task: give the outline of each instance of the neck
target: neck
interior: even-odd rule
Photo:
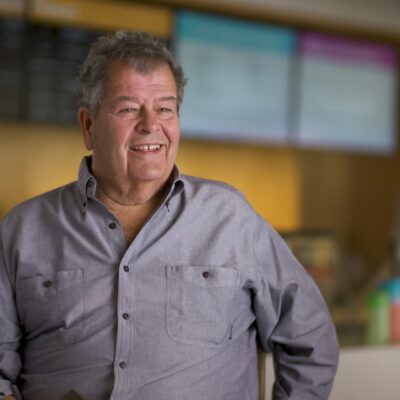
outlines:
[[[155,186],[151,184],[138,184],[133,187],[131,186],[127,189],[122,188],[122,189],[105,184],[99,179],[96,190],[96,197],[105,204],[109,206],[124,208],[139,206],[143,206],[147,204],[150,204],[159,198],[164,192],[165,184],[160,187],[159,185]]]
[[[96,190],[96,196],[113,214],[119,221],[123,230],[127,244],[131,243],[150,216],[154,213],[161,203],[165,195],[166,185],[157,191],[147,192],[142,191],[128,196],[117,196],[111,191],[104,190],[99,184]]]
[[[155,187],[147,185],[137,185],[134,187],[130,186],[128,190],[120,190],[104,184],[100,181],[98,181],[96,192],[96,196],[98,199],[106,204],[112,204],[119,207],[132,207],[144,205],[152,202],[154,198],[157,198],[159,193],[163,191],[163,187]]]

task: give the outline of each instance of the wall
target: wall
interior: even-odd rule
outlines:
[[[296,152],[288,149],[196,142],[182,140],[178,161],[181,171],[185,173],[225,181],[239,188],[249,199],[258,212],[279,229],[296,229],[300,223],[300,191]],[[0,182],[3,188],[0,195],[0,214],[6,212],[18,202],[76,179],[77,168],[81,157],[85,154],[78,129],[36,125],[29,125],[0,123]]]
[[[388,259],[392,232],[397,217],[395,213],[396,203],[399,199],[400,189],[400,157],[398,153],[395,157],[352,156],[349,173],[351,181],[351,198],[350,221],[348,229],[348,245],[358,250],[368,261],[369,270],[375,270],[382,266],[383,260]]]
[[[383,157],[379,156],[321,151],[301,151],[299,163],[301,170],[301,226],[308,229],[321,228],[330,228],[336,230],[345,249],[358,256],[364,264],[368,273],[373,275],[375,270],[379,269],[389,258],[391,234],[394,227],[396,201],[399,197],[400,189],[399,173],[400,169],[400,155]]]
[[[1,186],[0,199],[0,215],[5,213],[16,204],[26,199],[75,179],[79,161],[83,153],[79,132],[75,129],[36,125],[22,125],[0,123],[0,182]]]
[[[399,396],[398,373],[400,365],[400,348],[397,344],[396,346],[390,346],[351,348],[341,349],[339,366],[334,385],[329,400],[347,400],[351,399],[374,400],[378,399],[391,400],[398,400]],[[264,379],[266,386],[264,400],[271,400],[272,387],[275,377],[272,357],[268,356],[264,360]]]
[[[388,257],[390,236],[394,221],[395,202],[400,192],[400,157],[384,157],[348,154],[337,152],[296,150],[288,148],[182,140],[178,163],[183,173],[225,181],[240,189],[260,214],[271,222],[278,230],[305,229],[332,229],[337,232],[345,248],[360,254],[370,272],[379,267]],[[66,128],[43,125],[2,123],[0,125],[0,216],[4,214],[18,202],[76,179],[77,169],[81,158],[85,153],[78,128]]]
[[[270,221],[277,229],[284,230],[297,229],[301,224],[301,204],[300,169],[298,165],[298,156],[296,151],[290,149],[240,145],[236,144],[183,141],[178,161],[182,169],[186,173],[224,181],[229,183],[240,189],[259,213]]]

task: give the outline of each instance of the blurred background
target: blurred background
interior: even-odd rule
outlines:
[[[76,120],[75,81],[77,67],[98,34],[117,29],[144,30],[160,36],[173,50],[184,67],[189,80],[181,113],[182,138],[178,164],[183,173],[225,181],[239,188],[258,212],[279,231],[319,285],[334,317],[342,347],[388,345],[400,342],[400,288],[400,219],[399,90],[400,4],[398,0],[217,0],[209,1],[13,0],[0,0],[0,218],[21,201],[76,179],[80,159],[85,154]]]

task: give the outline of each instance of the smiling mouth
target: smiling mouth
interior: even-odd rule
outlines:
[[[129,150],[136,152],[147,153],[156,152],[160,150],[162,146],[161,144],[151,144],[147,145],[139,145],[130,147]]]

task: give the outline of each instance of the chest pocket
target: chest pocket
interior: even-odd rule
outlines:
[[[221,343],[229,333],[234,305],[235,296],[239,283],[239,272],[234,269],[222,267],[182,266],[167,266],[166,270],[167,284],[167,305],[166,309],[167,329],[169,336],[175,340],[183,343],[200,345],[215,346]]]
[[[83,269],[60,271],[52,274],[48,274],[26,278],[20,281],[17,286],[17,297],[21,323],[25,331],[25,338],[32,346],[39,347],[59,346],[75,342],[81,338],[83,331],[85,306],[84,301],[84,282]]]

